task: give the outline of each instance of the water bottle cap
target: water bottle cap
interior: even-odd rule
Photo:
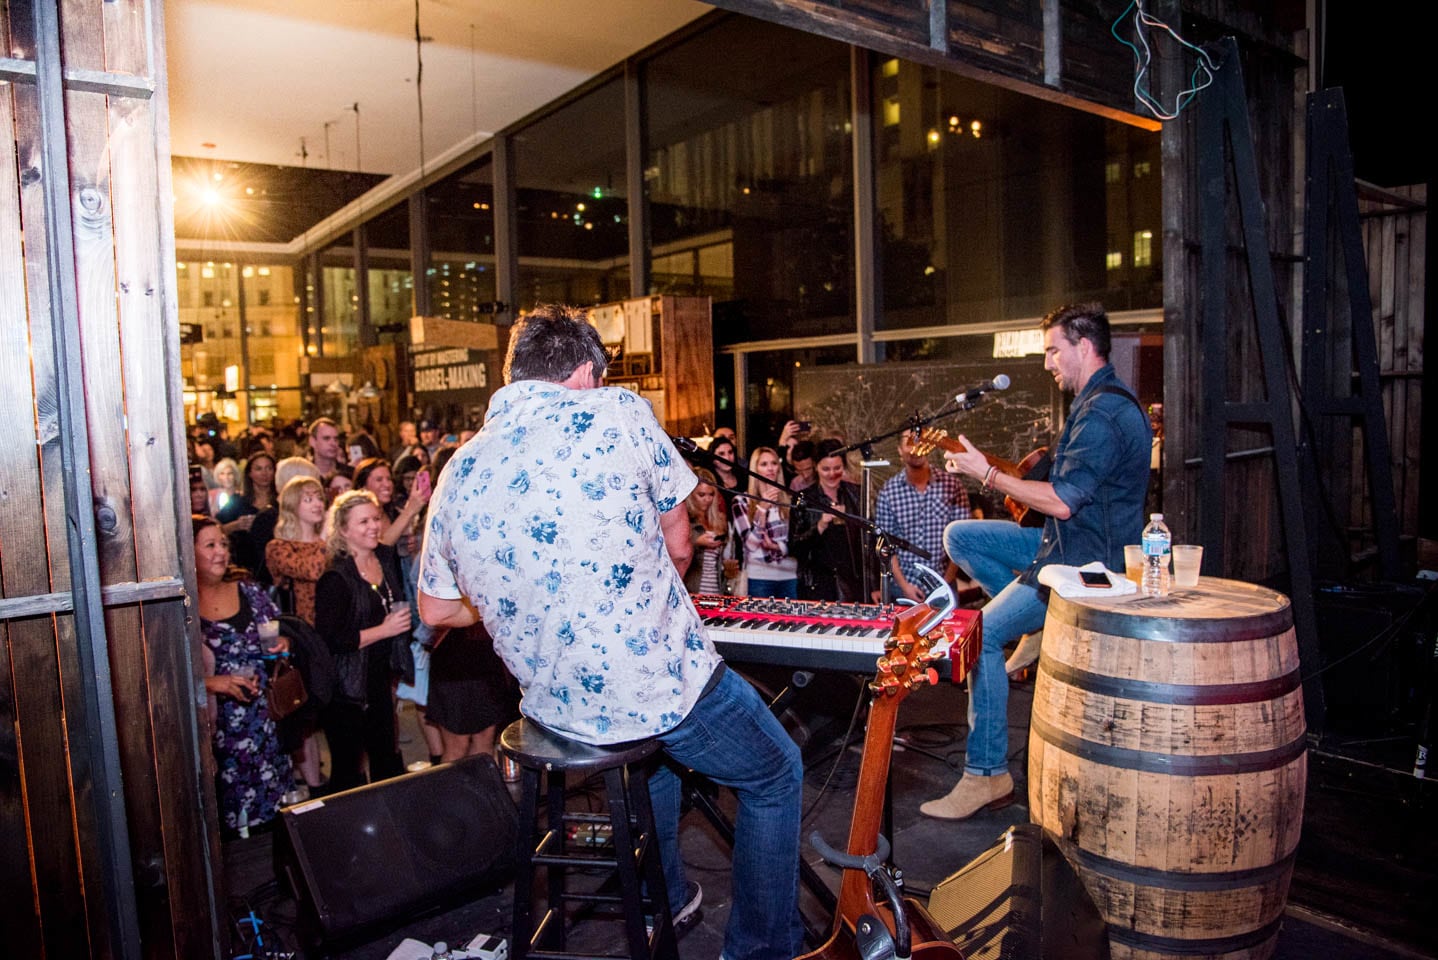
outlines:
[[[1150,516],[1150,520],[1162,520],[1164,515],[1161,513],[1152,513]]]

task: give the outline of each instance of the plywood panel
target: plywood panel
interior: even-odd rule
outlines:
[[[1421,493],[1419,471],[1421,456],[1424,316],[1426,261],[1426,186],[1420,185],[1391,191],[1389,196],[1360,194],[1363,240],[1378,350],[1379,372],[1400,536],[1417,536]],[[1355,492],[1350,504],[1350,521],[1368,537],[1372,522],[1365,464],[1357,456],[1349,467]],[[1362,452],[1362,434],[1349,426],[1352,450]],[[1414,201],[1415,207],[1403,206],[1402,197]]]
[[[665,415],[666,430],[675,435],[696,436],[703,434],[706,426],[714,425],[714,398],[711,300],[707,297],[666,297],[660,298],[660,326],[666,390]]]

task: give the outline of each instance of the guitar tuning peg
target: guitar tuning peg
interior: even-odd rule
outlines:
[[[928,685],[937,685],[940,678],[937,669],[929,667],[922,674]]]

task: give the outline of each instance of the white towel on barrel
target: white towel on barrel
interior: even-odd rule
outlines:
[[[1041,569],[1038,578],[1040,583],[1051,588],[1064,598],[1089,597],[1113,597],[1136,593],[1139,586],[1123,575],[1106,569],[1102,561],[1094,561],[1080,567],[1056,564],[1047,565]],[[1080,571],[1105,573],[1109,581],[1110,587],[1091,587],[1084,585],[1080,578]]]

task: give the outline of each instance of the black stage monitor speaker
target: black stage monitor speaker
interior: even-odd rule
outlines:
[[[459,896],[503,883],[512,871],[517,825],[516,808],[492,758],[476,756],[283,809],[275,844],[276,872],[294,890],[307,940],[326,943],[393,920],[454,902]]]
[[[927,907],[931,915],[971,960],[1107,960],[1110,956],[1104,921],[1077,876],[1040,825],[1022,823],[1007,830],[997,844],[933,888]]]

